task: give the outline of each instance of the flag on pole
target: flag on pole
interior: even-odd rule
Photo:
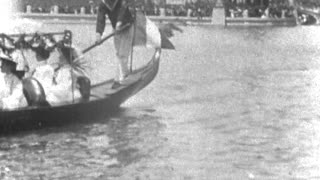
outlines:
[[[136,15],[136,26],[134,42],[134,46],[145,46],[148,48],[154,48],[171,49],[175,49],[173,45],[167,37],[166,37],[164,33],[162,33],[156,25],[141,12],[137,12]]]

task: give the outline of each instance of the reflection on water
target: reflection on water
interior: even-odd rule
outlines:
[[[159,74],[153,83],[126,103],[118,114],[106,119],[83,124],[74,124],[58,128],[53,128],[0,138],[0,165],[1,176],[9,178],[46,179],[190,179],[320,179],[320,159],[319,154],[320,120],[320,62],[320,47],[319,26],[311,27],[277,28],[232,28],[210,27],[185,27],[185,34],[179,34],[173,39],[178,51],[164,51]],[[92,66],[92,72],[106,72],[102,68],[116,66],[110,55],[101,49],[91,54],[94,58],[90,62]],[[70,26],[76,37],[81,35],[78,25]],[[106,78],[104,73],[91,77],[95,80]],[[82,30],[94,31],[94,26],[84,26]],[[92,33],[87,42],[93,41],[95,33]],[[54,25],[54,28],[62,29],[66,26]],[[79,41],[79,46],[84,47],[88,44]],[[104,46],[112,47],[111,41]]]

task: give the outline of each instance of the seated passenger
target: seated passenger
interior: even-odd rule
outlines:
[[[74,48],[66,47],[58,47],[60,66],[57,68],[55,78],[55,83],[52,87],[51,91],[51,98],[47,98],[47,101],[52,105],[54,105],[62,103],[71,103],[82,99],[82,94],[78,86],[78,82],[77,78],[84,75],[80,72],[75,69],[72,65],[73,60],[80,56],[79,55]]]
[[[40,46],[36,48],[33,48],[33,52],[34,50],[36,54],[36,59],[38,63],[38,65],[32,73],[32,77],[39,81],[43,88],[47,97],[50,96],[50,90],[52,89],[53,83],[54,73],[54,69],[47,61],[51,53],[42,46]]]
[[[14,50],[10,55],[14,61],[15,62],[17,63],[16,72],[15,74],[17,75],[19,79],[23,79],[24,78],[26,73],[29,72],[29,65],[27,61],[23,52],[23,50]]]
[[[0,53],[1,71],[1,78],[0,85],[1,83],[0,96],[0,105],[1,109],[9,109],[9,110],[27,106],[27,102],[24,95],[23,94],[23,90],[22,83],[15,73],[14,73],[16,69],[17,65],[12,59],[12,58],[2,52]]]

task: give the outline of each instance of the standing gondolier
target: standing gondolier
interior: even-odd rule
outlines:
[[[133,24],[134,22],[134,18],[132,14],[129,9],[128,5],[127,0],[101,0],[103,1],[99,4],[98,11],[96,29],[96,42],[101,42],[101,37],[104,31],[105,27],[106,15],[108,15],[110,21],[112,26],[115,31],[119,31],[123,27],[128,24],[130,24],[130,27],[126,28],[118,33],[114,36],[114,43],[116,51],[116,55],[119,62],[119,84],[123,83],[123,80],[127,77],[129,73],[128,66],[128,60],[132,50],[132,45],[134,34],[134,28]]]

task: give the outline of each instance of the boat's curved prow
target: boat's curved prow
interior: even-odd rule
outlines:
[[[140,91],[153,81],[153,80],[156,76],[158,72],[159,68],[161,53],[161,49],[160,48],[156,49],[151,60],[144,66],[140,68],[133,71],[130,76],[134,79],[136,79],[131,83],[122,87],[119,87],[117,93],[114,93],[110,94],[111,98],[114,98],[114,102],[113,100],[115,106],[119,106],[128,99]]]

